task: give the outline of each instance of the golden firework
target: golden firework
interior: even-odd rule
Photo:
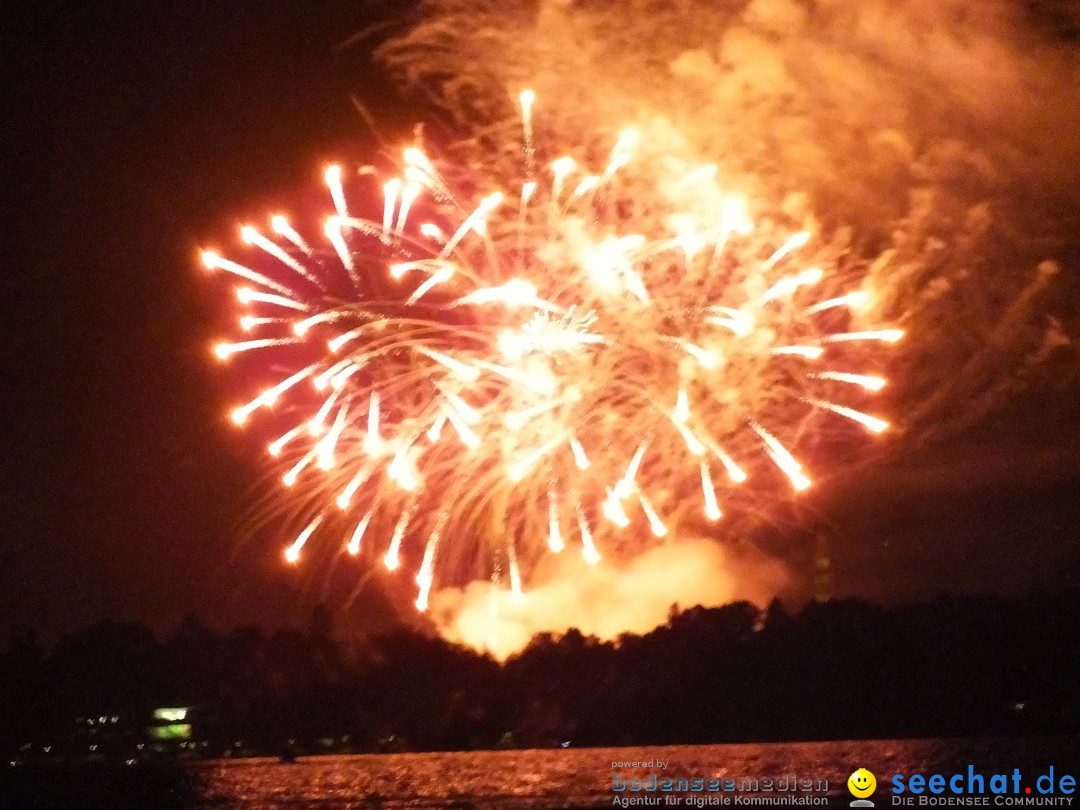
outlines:
[[[471,194],[461,190],[417,147],[404,150],[399,175],[382,183],[382,221],[357,217],[349,208],[349,187],[367,181],[333,165],[324,172],[333,206],[319,242],[309,242],[280,214],[269,220],[276,239],[245,225],[240,237],[253,251],[245,264],[205,251],[204,264],[245,282],[237,291],[245,339],[215,346],[220,360],[253,356],[268,386],[231,415],[242,426],[261,410],[292,421],[269,443],[269,453],[283,462],[283,486],[317,496],[302,530],[284,553],[292,564],[315,535],[333,532],[349,555],[374,542],[387,569],[417,562],[418,608],[425,609],[436,577],[487,576],[493,569],[519,595],[525,574],[543,553],[565,553],[572,544],[594,565],[609,548],[655,542],[692,513],[711,523],[722,518],[726,493],[753,478],[765,493],[782,481],[796,493],[811,486],[811,476],[797,457],[796,429],[812,411],[880,433],[888,423],[857,408],[886,384],[883,377],[864,368],[868,348],[898,341],[900,330],[866,327],[858,313],[868,302],[857,265],[840,261],[810,230],[787,230],[772,221],[755,228],[745,201],[719,184],[714,166],[693,166],[645,195],[632,173],[638,134],[626,129],[595,167],[565,155],[539,170],[532,118],[534,96],[521,93],[524,177],[519,186]]]

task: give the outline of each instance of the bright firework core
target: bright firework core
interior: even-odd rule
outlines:
[[[349,205],[349,188],[370,181],[333,166],[324,173],[333,207],[320,239],[308,241],[280,214],[269,221],[273,238],[248,225],[240,233],[253,252],[241,263],[204,251],[205,265],[238,278],[244,339],[214,347],[221,361],[252,360],[269,380],[266,389],[231,413],[240,426],[264,409],[279,428],[268,448],[283,464],[282,484],[311,503],[303,528],[284,552],[290,564],[300,561],[306,543],[329,536],[352,556],[371,542],[388,570],[408,565],[417,572],[417,608],[426,609],[432,586],[490,577],[521,597],[527,575],[542,554],[580,553],[588,564],[665,541],[679,525],[699,526],[722,519],[728,492],[741,485],[798,492],[811,486],[812,474],[795,455],[807,423],[844,423],[877,433],[889,425],[861,409],[886,381],[867,366],[868,348],[895,342],[903,333],[861,322],[869,293],[859,288],[863,270],[805,230],[751,222],[745,202],[717,184],[715,166],[694,166],[656,187],[643,185],[633,169],[638,136],[625,130],[600,165],[584,166],[565,156],[543,164],[533,143],[532,93],[522,93],[524,178],[519,185],[466,199],[418,148],[405,149],[400,176],[382,184],[381,221],[355,217]]]

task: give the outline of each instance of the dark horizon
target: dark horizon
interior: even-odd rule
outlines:
[[[43,764],[95,756],[119,760],[189,754],[201,757],[474,750],[840,740],[952,738],[1075,734],[1080,723],[1080,674],[1073,665],[1080,642],[1075,614],[1080,608],[1080,588],[1054,595],[1008,600],[991,596],[939,599],[931,603],[887,608],[854,599],[811,604],[794,613],[775,602],[764,611],[744,602],[672,613],[666,623],[644,635],[626,634],[611,643],[572,630],[561,636],[541,635],[504,663],[431,635],[399,630],[358,644],[334,624],[330,610],[316,608],[305,628],[266,633],[247,626],[220,635],[191,616],[160,640],[144,626],[103,621],[68,636],[50,652],[26,636],[0,655],[0,755]],[[173,740],[153,737],[155,709],[183,706],[188,727]]]

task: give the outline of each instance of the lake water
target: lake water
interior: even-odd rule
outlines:
[[[1053,765],[1057,774],[1078,772],[1080,739],[1014,739],[882,741],[512,751],[312,757],[288,765],[271,759],[244,759],[195,762],[151,771],[137,765],[107,776],[106,765],[81,764],[79,776],[66,769],[47,774],[26,772],[8,785],[7,802],[0,790],[0,807],[147,808],[157,807],[232,810],[343,810],[347,808],[496,808],[518,809],[611,807],[617,794],[612,790],[614,773],[622,779],[643,778],[654,772],[676,779],[770,779],[827,780],[828,790],[779,791],[758,795],[823,797],[832,806],[848,806],[847,777],[855,768],[866,767],[878,776],[877,807],[890,806],[892,773],[967,773],[968,764],[987,776],[1019,769],[1029,784]],[[708,790],[684,794],[659,806],[701,806],[693,797],[721,796]],[[664,761],[666,768],[621,765],[613,769],[613,763]]]

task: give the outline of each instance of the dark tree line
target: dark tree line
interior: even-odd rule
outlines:
[[[184,748],[164,746],[170,751],[196,754],[455,749],[507,746],[600,745],[1080,732],[1080,591],[1009,601],[987,596],[946,598],[926,604],[885,607],[858,601],[815,602],[792,614],[777,602],[763,612],[746,603],[674,613],[665,625],[648,634],[604,643],[572,631],[560,637],[542,636],[504,664],[430,636],[405,631],[360,644],[334,633],[327,610],[318,610],[310,628],[267,632],[248,626],[220,636],[191,616],[162,641],[135,623],[102,622],[65,637],[48,653],[28,634],[17,638],[0,658],[0,745],[5,753],[26,757],[68,754],[129,756],[154,750],[146,729],[155,706],[190,706],[191,739]]]

